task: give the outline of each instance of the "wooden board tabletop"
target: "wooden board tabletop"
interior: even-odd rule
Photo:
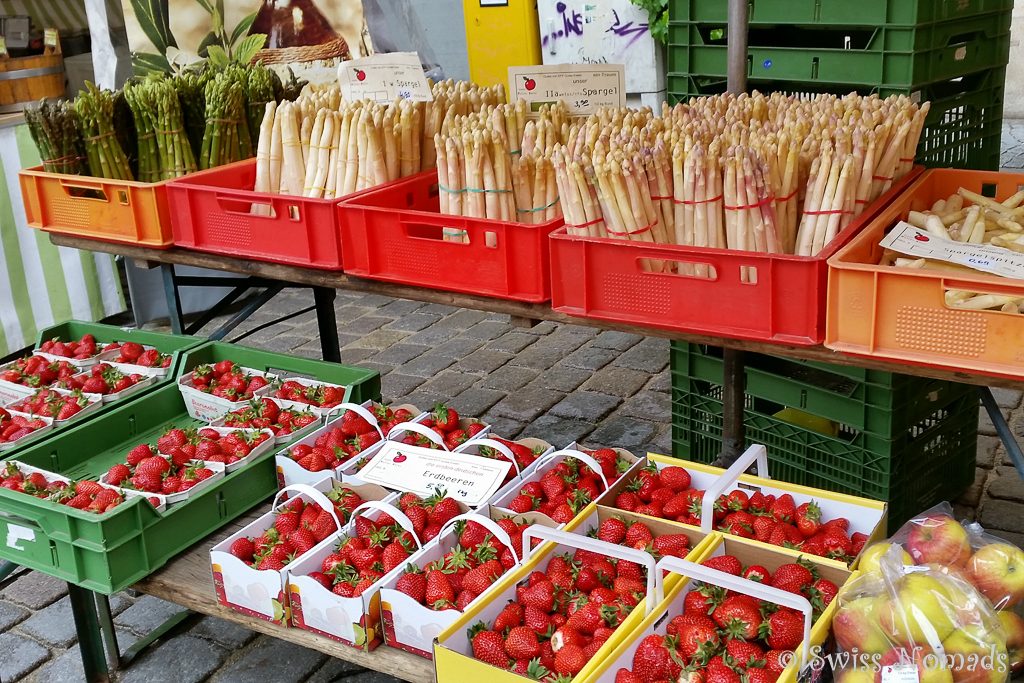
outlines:
[[[412,683],[432,683],[435,679],[432,661],[381,644],[372,652],[364,652],[302,629],[282,627],[232,610],[219,603],[214,589],[210,563],[209,548],[243,527],[265,512],[266,505],[260,505],[247,515],[226,526],[178,556],[163,568],[131,587],[137,591],[157,597],[197,612],[239,624],[249,629],[294,643]]]
[[[1024,380],[971,372],[939,369],[881,359],[849,355],[830,350],[822,346],[790,346],[767,342],[720,338],[704,334],[681,333],[657,328],[574,317],[552,310],[549,304],[533,304],[356,278],[337,272],[269,263],[174,248],[165,250],[105,242],[51,233],[50,238],[55,245],[121,255],[145,265],[171,264],[192,266],[297,284],[363,292],[399,298],[509,315],[515,320],[549,320],[563,323],[581,325],[760,353],[905,374],[985,386],[1024,389]]]

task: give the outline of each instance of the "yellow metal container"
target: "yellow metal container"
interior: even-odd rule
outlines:
[[[541,65],[541,48],[536,0],[464,0],[463,5],[469,67],[471,80],[485,86],[500,84],[507,87],[509,66]]]

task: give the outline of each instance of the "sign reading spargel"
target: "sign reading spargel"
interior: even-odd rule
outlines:
[[[388,442],[381,449],[364,467],[358,474],[360,480],[426,497],[444,488],[448,496],[474,507],[485,502],[499,489],[512,465],[509,461],[492,459],[463,453],[455,453],[392,442]]]
[[[432,90],[424,74],[418,54],[414,52],[403,52],[377,55],[341,62],[338,68],[338,78],[342,96],[345,100],[352,101],[367,99],[386,104],[401,98],[415,102],[426,102],[433,101]]]
[[[912,257],[939,260],[957,264],[977,270],[1004,277],[1024,279],[1024,254],[993,245],[968,243],[942,238],[901,220],[879,244],[883,247]]]
[[[625,67],[621,64],[568,64],[558,65],[509,67],[509,82],[510,102],[525,100],[534,112],[542,104],[564,101],[572,116],[584,116],[592,114],[602,107],[626,107]]]

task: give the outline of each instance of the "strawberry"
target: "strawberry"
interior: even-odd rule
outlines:
[[[687,470],[681,467],[673,466],[669,466],[659,470],[658,477],[660,485],[678,493],[690,488],[691,481],[691,477]]]
[[[704,584],[696,587],[689,591],[684,598],[684,613],[689,614],[695,614],[710,615],[721,603],[725,597],[725,591],[721,588]]]
[[[742,571],[742,577],[754,581],[761,583],[768,583],[771,577],[770,572],[764,567],[760,565],[751,565]]]
[[[523,593],[521,601],[524,607],[532,606],[546,613],[552,612],[555,596],[554,584],[548,580],[547,580],[528,587]]]
[[[487,630],[483,622],[478,622],[468,630],[474,658],[483,662],[507,670],[509,663],[509,658],[505,650],[504,640],[499,632]]]
[[[677,670],[673,676],[673,669],[682,667],[673,662],[672,654],[675,649],[674,640],[661,635],[654,634],[644,637],[637,646],[633,658],[633,671],[642,681],[659,681],[667,679],[674,680],[678,674]]]
[[[763,661],[764,653],[764,649],[755,643],[736,639],[726,642],[726,652],[735,662],[737,666],[744,668],[755,666]]]
[[[627,525],[621,518],[613,517],[605,520],[600,523],[597,532],[597,538],[602,541],[615,544],[620,544],[626,539]]]
[[[512,659],[524,659],[528,660],[540,656],[540,644],[538,640],[537,635],[533,630],[525,626],[515,626],[510,629],[504,644],[506,652]]]
[[[689,538],[683,534],[667,534],[655,538],[653,542],[653,548],[656,553],[662,556],[684,557],[689,551]]]
[[[838,588],[835,583],[823,578],[818,578],[811,586],[806,589],[806,594],[815,610],[822,611],[834,600],[838,593]]]
[[[779,676],[763,667],[751,666],[746,669],[744,675],[745,683],[775,683]]]
[[[587,658],[582,648],[574,644],[568,644],[555,653],[554,669],[556,673],[562,676],[574,676],[580,672],[587,662]]]
[[[764,659],[765,661],[765,669],[777,676],[785,670],[792,658],[793,652],[785,650],[771,649],[765,653]]]
[[[743,568],[741,563],[735,556],[729,555],[722,555],[709,558],[700,564],[735,576],[740,576]]]
[[[106,477],[107,482],[116,487],[131,476],[131,470],[127,465],[120,463],[111,467],[108,471]]]
[[[792,592],[800,592],[814,581],[815,577],[811,570],[803,564],[797,563],[786,563],[778,567],[772,575],[768,585],[785,590],[789,590]],[[796,587],[796,591],[792,591],[792,587]]]
[[[446,607],[451,607],[455,598],[455,593],[447,577],[442,571],[436,570],[429,570],[426,575],[425,604],[435,609],[442,609]]]
[[[810,537],[816,534],[819,530],[821,526],[821,510],[817,503],[813,501],[809,501],[798,506],[795,512],[795,521],[797,528],[804,537]]]
[[[760,634],[770,649],[776,650],[794,650],[800,643],[803,636],[803,616],[795,611],[784,607],[769,615],[761,628]]]
[[[720,644],[720,638],[714,623],[710,619],[702,618],[702,621],[680,624],[677,636],[678,640],[677,647],[678,653],[688,661],[693,660],[705,662],[718,651]]]
[[[795,502],[790,494],[783,494],[770,505],[769,512],[776,521],[788,523],[793,521],[796,511],[796,507]]]
[[[757,602],[748,596],[742,595],[733,595],[726,598],[719,607],[715,609],[711,616],[716,623],[725,631],[728,637],[751,640],[757,637],[762,620]]]
[[[653,541],[653,535],[649,528],[644,523],[636,522],[629,526],[626,533],[624,544],[629,547],[643,549]]]
[[[507,605],[495,619],[493,625],[495,631],[503,632],[508,629],[523,624],[524,608],[521,604],[510,600]],[[540,628],[540,633],[544,630]]]
[[[405,572],[396,582],[396,589],[408,595],[421,604],[425,603],[426,589],[427,586],[425,574],[413,565],[409,565]]]

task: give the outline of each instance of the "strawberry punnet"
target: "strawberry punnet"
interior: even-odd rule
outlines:
[[[28,474],[22,472],[15,462],[8,462],[0,471],[0,488],[6,489],[88,512],[100,514],[113,510],[125,500],[124,493],[103,486],[94,481],[84,480],[73,482],[56,479],[48,479],[43,473],[35,472]]]
[[[615,676],[616,683],[649,683],[665,680],[695,683],[774,683],[780,676],[793,651],[800,645],[803,635],[803,616],[798,611],[717,587],[694,582],[683,599],[683,612],[664,622],[664,628],[640,641],[636,648],[629,668],[619,668]],[[710,558],[702,564],[733,574],[767,574],[766,583],[776,586],[790,585],[793,592],[811,599],[815,620],[834,597],[829,585],[822,592],[815,589],[812,582],[802,583],[813,573],[802,563],[783,564],[771,575],[761,566],[745,567],[736,556],[725,555]],[[795,576],[800,578],[801,588],[794,583]],[[827,600],[820,599],[830,593]]]
[[[79,340],[69,341],[63,341],[57,338],[44,341],[38,348],[39,351],[52,355],[80,360],[91,358],[97,354],[96,338],[90,333],[86,333]]]
[[[40,389],[33,395],[6,407],[10,410],[49,417],[58,420],[65,420],[70,419],[89,406],[91,401],[78,390],[67,393],[63,393],[50,389]]]
[[[154,348],[147,348],[135,342],[112,342],[103,347],[103,352],[118,351],[118,355],[112,359],[112,362],[155,368],[168,368],[172,361],[172,355],[161,353]]]
[[[242,537],[235,540],[229,548],[231,554],[254,569],[279,571],[290,564],[301,555],[329,537],[337,531],[337,525],[330,512],[313,503],[308,503],[301,498],[294,498],[277,509],[273,525],[258,537]]]
[[[58,385],[62,388],[103,395],[116,394],[133,386],[146,379],[145,376],[135,373],[126,374],[106,363],[99,363],[86,372],[74,375],[67,379],[58,381]]]
[[[776,545],[800,550],[806,553],[850,562],[859,554],[865,539],[854,539],[848,532],[849,522],[844,518],[825,520],[819,505],[813,500],[797,505],[791,494],[774,495],[757,492],[748,495],[745,491],[733,491],[719,497],[713,508],[714,526],[719,531]],[[704,491],[692,487],[690,474],[683,467],[669,466],[659,469],[654,462],[636,474],[614,501],[614,506],[623,510],[697,526],[701,524]]]
[[[212,364],[202,364],[193,369],[191,381],[193,386],[200,391],[235,402],[251,399],[255,392],[267,386],[269,382],[264,376],[255,374],[229,360],[225,360]]]
[[[27,436],[40,429],[46,427],[47,423],[43,420],[36,417],[27,417],[23,415],[12,415],[6,409],[0,408],[0,444],[5,443],[12,443]]]

